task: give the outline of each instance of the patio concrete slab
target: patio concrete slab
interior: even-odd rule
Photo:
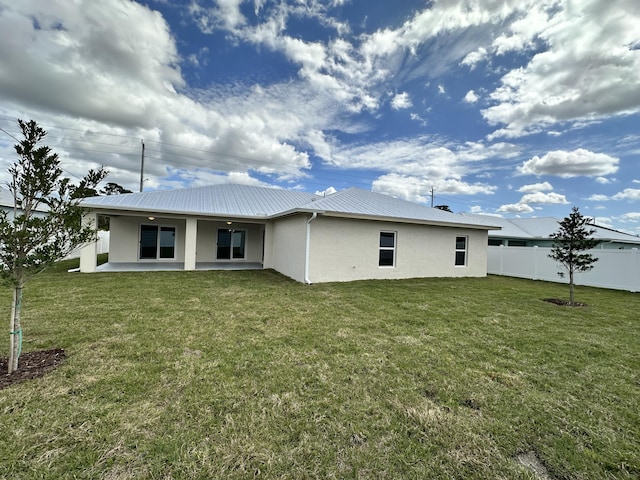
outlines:
[[[124,272],[147,271],[180,271],[184,270],[184,262],[120,262],[114,263],[108,262],[97,267],[96,272]],[[196,264],[196,270],[259,270],[263,269],[262,263],[244,262],[200,262]]]

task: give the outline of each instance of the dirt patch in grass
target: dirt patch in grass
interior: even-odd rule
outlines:
[[[20,357],[17,371],[9,375],[7,372],[8,368],[8,357],[0,358],[0,390],[21,382],[26,380],[38,378],[53,370],[65,360],[65,353],[63,349],[46,350],[23,353]]]
[[[532,451],[528,452],[522,453],[516,457],[518,463],[530,470],[538,480],[553,480],[554,478],[549,473],[546,467],[536,453]]]
[[[587,304],[580,302],[573,302],[573,304],[570,302],[566,300],[555,298],[544,298],[543,301],[551,303],[562,306],[585,307]]]

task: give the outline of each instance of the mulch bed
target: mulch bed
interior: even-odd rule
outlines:
[[[573,305],[570,302],[566,300],[555,298],[544,298],[543,301],[556,304],[556,305],[565,306],[583,307],[587,305],[587,304],[580,302],[574,302]]]
[[[7,373],[8,367],[8,357],[0,358],[0,390],[26,380],[38,378],[53,370],[65,360],[65,353],[63,349],[52,349],[48,350],[28,352],[21,354],[18,365],[18,370],[10,375]]]

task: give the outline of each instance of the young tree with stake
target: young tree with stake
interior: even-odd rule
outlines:
[[[28,280],[68,254],[78,246],[96,240],[96,231],[91,225],[82,225],[82,209],[79,204],[82,197],[97,186],[105,177],[107,173],[102,167],[96,170],[90,170],[78,185],[71,184],[69,179],[63,177],[58,156],[47,146],[38,146],[47,133],[33,121],[25,122],[17,120],[24,139],[14,146],[19,160],[9,168],[11,179],[8,186],[14,200],[13,216],[5,211],[0,211],[0,274],[3,280],[13,288],[13,298],[10,325],[10,346],[8,368],[9,375],[17,370],[22,338],[21,317],[23,288]],[[38,214],[36,210],[46,210],[45,214]]]
[[[570,305],[574,306],[574,274],[577,272],[585,272],[593,269],[593,264],[599,259],[588,253],[582,253],[585,251],[593,248],[599,244],[599,241],[589,237],[595,232],[595,230],[586,228],[588,219],[582,216],[577,207],[573,207],[570,215],[559,222],[560,227],[558,231],[550,236],[554,241],[554,245],[551,250],[549,257],[561,264],[564,269],[569,273],[569,279]],[[557,272],[560,277],[564,277],[564,272]]]

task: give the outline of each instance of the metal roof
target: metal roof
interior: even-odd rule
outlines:
[[[551,235],[559,230],[559,223],[562,219],[551,217],[519,218],[508,219],[483,215],[478,215],[464,214],[475,218],[482,217],[489,218],[491,222],[496,223],[502,227],[502,231],[489,231],[489,236],[507,238],[530,239],[548,239]],[[604,227],[592,224],[587,224],[586,228],[596,230],[591,237],[600,240],[640,244],[640,238],[636,236]]]
[[[499,236],[503,238],[516,238],[520,239],[527,238],[531,238],[530,234],[516,225],[511,221],[502,217],[488,215],[463,213],[463,215],[467,217],[486,221],[501,227],[501,230],[489,230],[489,236]]]
[[[373,217],[387,219],[438,224],[455,224],[463,226],[486,228],[500,228],[497,224],[481,219],[469,218],[461,215],[403,200],[386,195],[355,188],[350,188],[300,206],[300,209],[314,211],[341,214],[351,216]]]
[[[99,210],[119,210],[200,215],[207,216],[227,216],[267,218],[280,212],[290,210],[315,198],[321,198],[316,195],[303,192],[262,187],[231,184],[223,184],[203,187],[93,197],[83,200],[82,206]]]
[[[372,218],[389,221],[402,221],[414,223],[427,223],[486,229],[499,228],[495,223],[448,212],[381,194],[354,188],[347,189],[324,197],[304,192],[263,187],[229,184],[222,184],[205,187],[93,197],[83,200],[82,206],[103,212],[116,211],[132,211],[159,214],[164,213],[224,217],[236,217],[261,219],[272,218],[299,212],[315,212],[354,217]]]
[[[14,206],[14,199],[13,195],[10,190],[0,187],[0,207],[3,207],[8,210],[13,210]],[[48,212],[49,210],[48,206],[40,204],[35,210],[37,212]]]

